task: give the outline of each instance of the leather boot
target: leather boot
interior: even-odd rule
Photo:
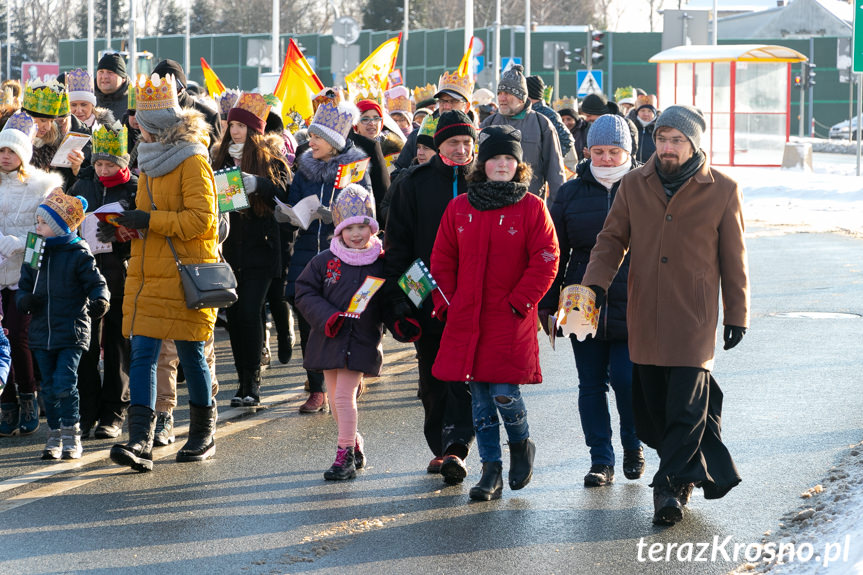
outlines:
[[[492,462],[482,462],[482,474],[478,483],[470,489],[469,495],[470,499],[484,501],[488,501],[501,498],[503,485],[502,476],[502,462],[498,461]]]
[[[139,472],[149,472],[153,469],[152,450],[156,416],[154,411],[147,406],[139,405],[131,405],[128,411],[129,439],[127,444],[115,444],[110,451],[110,459],[118,465],[127,466]]]
[[[680,501],[672,490],[668,488],[654,488],[654,504],[655,512],[653,518],[653,525],[671,526],[682,520],[683,516],[683,506]]]
[[[354,447],[338,447],[337,452],[336,459],[330,468],[324,474],[325,480],[346,480],[356,478],[356,471],[354,453]]]
[[[214,438],[216,419],[215,405],[205,406],[198,406],[190,402],[190,419],[188,440],[181,450],[177,453],[176,462],[200,461],[210,458],[215,452]]]
[[[532,479],[533,465],[536,450],[535,445],[529,437],[522,441],[514,443],[509,443],[511,463],[509,473],[509,485],[512,490],[519,490],[526,486]]]
[[[261,368],[247,372],[247,383],[246,394],[243,399],[243,405],[248,407],[251,406],[259,406],[261,402],[260,403]]]
[[[248,380],[248,372],[245,370],[238,370],[238,376],[239,384],[238,389],[230,402],[231,407],[239,407],[243,406],[243,400],[247,394]]]

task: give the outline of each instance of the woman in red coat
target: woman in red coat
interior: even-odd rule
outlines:
[[[433,368],[434,376],[444,381],[465,381],[469,383],[477,442],[483,467],[481,480],[469,491],[472,499],[487,500],[500,498],[503,484],[498,412],[503,420],[509,440],[511,461],[508,484],[515,490],[523,488],[531,480],[535,445],[530,439],[525,407],[518,385],[542,382],[537,337],[537,303],[552,284],[558,268],[559,248],[552,220],[542,200],[527,192],[531,174],[529,166],[522,163],[521,132],[505,125],[487,127],[480,135],[478,160],[469,177],[468,193],[453,199],[444,213],[431,257],[431,271],[441,289],[434,292],[435,316],[446,323],[439,352]]]

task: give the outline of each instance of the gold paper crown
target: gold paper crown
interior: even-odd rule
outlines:
[[[638,95],[636,99],[636,107],[640,108],[647,105],[651,106],[655,108],[657,103],[655,95],[645,94],[647,95]]]
[[[470,102],[473,91],[474,83],[470,76],[460,76],[456,73],[451,74],[445,73],[439,78],[437,94],[444,90],[448,90],[453,91],[462,96],[465,101]]]
[[[316,112],[319,106],[327,102],[331,103],[332,105],[336,105],[342,101],[342,94],[340,89],[336,88],[325,87],[315,96],[312,102],[314,111]]]
[[[125,156],[128,152],[128,131],[126,125],[117,131],[107,128],[103,125],[98,128],[93,134],[93,141],[92,154],[105,154],[117,157]]]
[[[361,77],[355,82],[348,82],[347,87],[350,101],[356,103],[362,100],[373,100],[383,106],[383,93],[377,79],[373,77],[369,78]]]
[[[5,107],[13,105],[14,95],[12,89],[9,87],[5,87],[0,94],[0,106]]]
[[[65,86],[54,80],[46,82],[36,80],[27,83],[22,104],[22,108],[30,113],[42,116],[59,117],[68,115],[70,111],[68,96]]]
[[[408,90],[402,86],[398,86],[389,90],[384,93],[385,99],[385,106],[388,113],[400,112],[406,114],[410,117],[412,113],[412,109]]]
[[[316,124],[338,134],[343,138],[346,138],[350,132],[354,121],[354,116],[349,110],[341,111],[338,106],[334,105],[329,102],[325,102],[319,106],[315,114],[311,123],[312,125]]]
[[[46,207],[53,211],[66,225],[70,230],[75,230],[84,219],[86,207],[79,196],[70,196],[58,189],[50,192],[45,198],[40,206]]]
[[[624,87],[619,87],[615,90],[614,95],[614,101],[618,103],[625,99],[635,99],[636,95],[635,87],[630,86],[626,86]]]
[[[32,117],[23,110],[19,110],[10,117],[9,117],[2,131],[14,129],[24,133],[30,140],[34,136],[37,130],[37,127]]]
[[[140,74],[137,80],[133,82],[131,86],[127,92],[127,110],[136,110],[136,87],[140,82],[144,81],[145,76],[142,74]]]
[[[423,87],[418,87],[414,88],[413,93],[415,102],[418,104],[423,101],[433,99],[435,94],[438,92],[436,84],[428,84]]]
[[[555,101],[552,106],[555,111],[559,111],[565,109],[578,110],[578,104],[576,99],[571,97],[565,97]]]
[[[163,79],[154,73],[150,78],[140,77],[136,87],[136,100],[137,110],[157,110],[174,108],[179,107],[176,85],[173,74],[167,74]]]
[[[245,110],[253,114],[262,121],[266,121],[268,115],[271,108],[271,105],[267,103],[263,95],[258,93],[243,93],[236,102],[235,107]]]

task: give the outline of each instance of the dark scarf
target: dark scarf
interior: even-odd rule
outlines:
[[[473,182],[469,183],[467,192],[468,200],[473,207],[480,211],[487,211],[515,204],[523,198],[528,190],[528,184],[519,182],[512,182],[487,181],[483,182]]]
[[[685,162],[675,174],[667,175],[662,172],[661,167],[660,159],[657,154],[655,158],[655,166],[656,172],[666,191],[666,195],[670,198],[678,191],[680,187],[684,184],[700,170],[706,159],[704,153],[699,149],[690,159]]]

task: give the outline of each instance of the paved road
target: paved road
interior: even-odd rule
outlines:
[[[480,468],[476,453],[470,455],[468,483],[450,488],[424,471],[429,455],[424,445],[411,348],[389,342],[387,372],[361,401],[360,426],[366,437],[370,466],[353,482],[334,484],[321,479],[334,454],[335,426],[328,416],[298,416],[303,376],[298,361],[269,369],[264,392],[275,404],[254,414],[222,407],[217,458],[202,464],[174,464],[174,448],[164,448],[152,474],[138,475],[113,466],[104,458],[111,441],[88,442],[82,466],[33,482],[33,478],[63,467],[36,459],[45,437],[0,439],[0,574],[131,573],[539,573],[656,574],[725,573],[735,564],[718,553],[714,562],[679,562],[674,547],[671,562],[648,560],[649,545],[730,541],[724,548],[732,556],[734,544],[754,543],[799,501],[797,495],[818,482],[846,446],[863,438],[859,374],[863,356],[863,274],[860,241],[832,235],[761,236],[756,230],[750,241],[753,293],[752,328],[737,350],[719,353],[714,374],[725,392],[724,435],[745,481],[723,500],[710,502],[695,494],[687,521],[671,529],[653,528],[650,480],[628,481],[621,476],[610,488],[586,490],[581,481],[590,463],[577,416],[574,360],[565,344],[552,351],[544,341],[541,350],[546,383],[525,391],[532,433],[539,446],[534,482],[520,493],[506,490],[501,501],[469,504],[467,493]],[[219,342],[222,406],[234,391],[228,348]],[[808,319],[790,312],[858,313],[849,318]],[[648,456],[648,474],[656,469],[656,457]]]

